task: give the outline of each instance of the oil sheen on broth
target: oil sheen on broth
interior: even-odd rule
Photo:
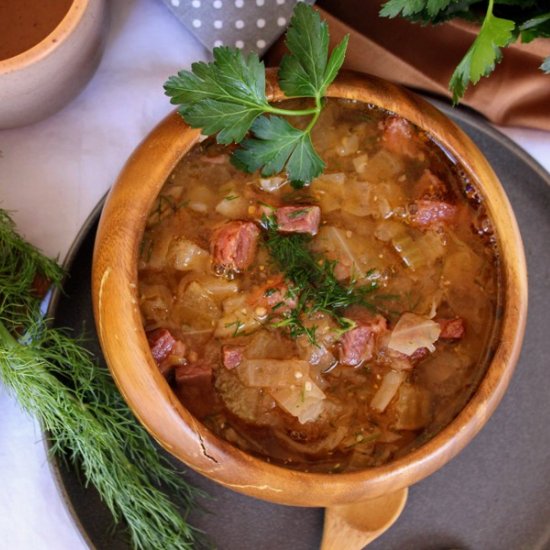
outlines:
[[[398,116],[364,104],[330,99],[313,134],[314,143],[326,164],[325,173],[302,190],[293,189],[283,175],[266,178],[238,171],[230,162],[231,150],[208,139],[195,146],[172,172],[150,214],[140,252],[139,293],[143,321],[154,359],[185,406],[211,430],[233,444],[268,461],[304,470],[330,472],[349,471],[384,464],[422,444],[450,422],[469,399],[486,367],[496,332],[500,293],[497,244],[482,200],[461,169],[424,133]],[[316,312],[300,301],[301,288],[278,267],[268,240],[275,230],[279,247],[294,238],[340,288],[371,289],[360,302],[340,310]],[[302,259],[292,248],[298,266]]]

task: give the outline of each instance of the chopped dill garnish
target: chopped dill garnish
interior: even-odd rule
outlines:
[[[322,255],[312,251],[309,246],[312,237],[302,233],[284,234],[279,233],[275,216],[264,216],[261,221],[266,231],[264,241],[275,267],[283,273],[291,284],[288,291],[298,298],[296,307],[285,313],[282,320],[275,321],[273,327],[287,327],[292,338],[305,334],[312,343],[316,343],[315,334],[316,326],[306,327],[302,320],[303,316],[319,312],[327,313],[335,319],[343,333],[353,328],[356,324],[340,314],[344,309],[352,305],[361,305],[373,309],[372,305],[366,298],[376,287],[376,282],[371,280],[368,284],[359,286],[353,279],[348,283],[339,282],[334,273],[337,262],[329,260]]]
[[[292,212],[288,214],[288,217],[291,219],[295,219],[307,213],[307,210],[305,209],[301,209]]]
[[[229,328],[235,325],[235,329],[233,333],[233,337],[239,336],[238,335],[242,327],[244,327],[244,323],[243,323],[239,320],[237,320],[230,323],[226,323],[224,327]]]
[[[228,201],[232,201],[238,198],[238,195],[232,194],[231,194],[224,197],[224,200]]]

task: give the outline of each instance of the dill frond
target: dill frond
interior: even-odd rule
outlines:
[[[55,262],[44,257],[39,251],[16,234],[14,224],[7,213],[0,209],[0,380],[16,398],[23,409],[41,422],[52,443],[52,451],[80,469],[87,483],[94,485],[116,521],[125,520],[135,549],[192,549],[200,542],[199,532],[187,523],[185,517],[201,492],[188,484],[157,451],[145,430],[136,420],[116,388],[108,372],[97,365],[93,357],[77,340],[60,330],[49,328],[40,313],[40,298],[31,291],[37,272],[59,286],[64,273]],[[171,501],[166,491],[176,495]]]
[[[374,307],[366,298],[376,287],[375,281],[359,287],[353,279],[347,284],[338,281],[334,273],[336,262],[329,260],[322,255],[314,252],[309,247],[312,237],[306,234],[294,233],[286,235],[279,233],[275,216],[263,216],[262,223],[266,231],[264,243],[276,268],[283,273],[291,284],[289,291],[298,296],[297,306],[286,314],[282,320],[275,323],[276,328],[286,327],[293,338],[305,334],[311,342],[315,343],[315,325],[307,328],[302,321],[302,317],[318,312],[327,313],[334,318],[343,333],[355,325],[341,314],[344,309],[352,305],[362,305],[371,309]]]

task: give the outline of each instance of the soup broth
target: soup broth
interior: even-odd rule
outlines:
[[[240,448],[271,462],[308,471],[341,472],[384,464],[422,444],[453,419],[469,399],[485,369],[498,327],[499,291],[498,250],[483,201],[464,173],[428,135],[398,116],[366,104],[330,99],[313,133],[314,144],[326,164],[324,174],[302,189],[294,189],[282,174],[270,177],[240,172],[230,162],[231,149],[208,139],[194,146],[173,171],[149,215],[139,260],[139,301],[144,325],[155,361],[185,406],[214,433]]]
[[[67,13],[74,0],[0,0],[0,60],[8,59],[24,52],[36,45],[49,35],[58,25]]]

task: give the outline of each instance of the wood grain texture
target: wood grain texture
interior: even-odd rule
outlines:
[[[320,550],[360,550],[380,536],[393,525],[400,515],[406,503],[408,495],[408,489],[406,488],[374,499],[336,506],[327,508],[325,512],[323,535]]]
[[[389,464],[360,471],[335,475],[297,472],[267,463],[251,456],[215,436],[192,417],[175,396],[153,361],[141,322],[137,292],[137,257],[148,211],[173,168],[199,138],[199,131],[188,128],[174,112],[158,125],[131,156],[107,199],[100,223],[94,253],[92,290],[96,323],[103,352],[116,382],[132,409],[151,434],[171,453],[194,469],[225,486],[248,495],[278,503],[302,506],[333,506],[379,497],[409,486],[434,472],[459,452],[482,428],[500,401],[510,380],[519,354],[526,321],[527,297],[526,267],[521,239],[511,207],[491,167],[472,141],[452,122],[421,98],[385,81],[354,73],[343,73],[329,90],[330,96],[357,100],[374,104],[405,117],[427,132],[461,164],[485,199],[499,241],[503,270],[503,290],[502,321],[493,358],[477,390],[461,412],[445,429],[418,449]],[[269,72],[267,87],[270,99],[279,100],[285,98],[276,84],[275,72]]]

